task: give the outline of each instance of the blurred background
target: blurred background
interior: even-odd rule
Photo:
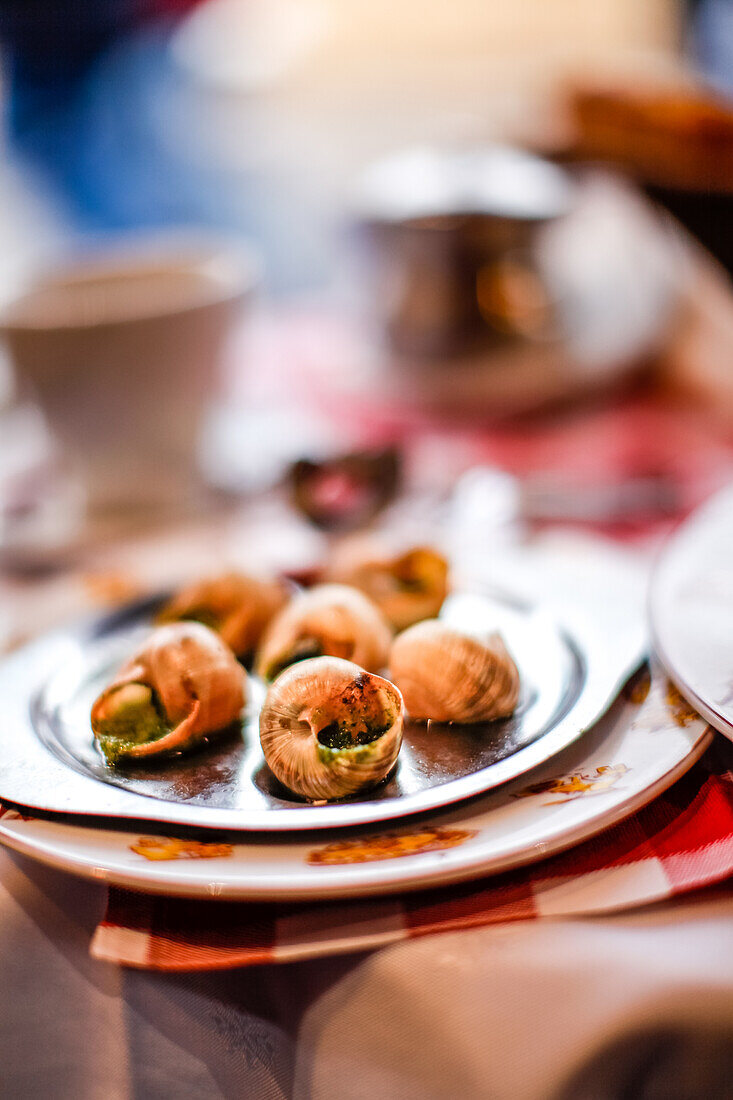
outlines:
[[[526,521],[587,523],[629,537],[660,533],[731,475],[733,457],[733,8],[724,0],[530,0],[520,5],[493,0],[102,0],[0,0],[3,127],[0,154],[0,281],[4,358],[0,366],[0,556],[9,569],[53,559],[104,517],[135,514],[139,525],[290,486],[296,506],[319,527],[359,525],[396,492],[456,498],[473,513],[501,506],[508,476]]]
[[[118,232],[165,225],[200,225],[243,235],[266,255],[267,286],[282,292],[321,284],[333,274],[335,234],[357,172],[375,158],[418,142],[459,144],[504,140],[550,149],[572,140],[566,95],[569,82],[602,77],[674,87],[696,67],[723,91],[731,77],[726,49],[730,19],[725,2],[685,4],[671,0],[603,0],[590,6],[575,0],[534,0],[517,8],[500,0],[392,4],[363,0],[79,0],[71,6],[49,0],[6,0],[0,5],[3,54],[6,163],[23,172],[22,191],[31,185],[65,232],[80,235]]]

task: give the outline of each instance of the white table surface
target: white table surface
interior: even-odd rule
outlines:
[[[722,893],[602,919],[524,922],[425,937],[364,955],[237,970],[178,975],[126,970],[89,958],[88,939],[104,908],[105,890],[0,850],[0,1094],[5,1097],[106,1100],[242,1097],[306,1100],[448,1100],[601,1097],[724,1097],[733,1090],[733,898]]]

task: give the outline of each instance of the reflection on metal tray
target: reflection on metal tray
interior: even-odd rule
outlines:
[[[312,805],[297,800],[270,774],[260,750],[257,726],[265,686],[250,676],[250,703],[241,729],[232,730],[190,755],[148,765],[109,768],[94,745],[88,714],[93,699],[149,627],[152,604],[143,604],[41,640],[0,667],[0,690],[13,701],[12,720],[0,734],[0,747],[7,763],[0,781],[0,797],[41,810],[165,822],[169,824],[261,831],[321,828],[369,823],[434,809],[490,789],[535,767],[572,742],[604,711],[630,667],[612,661],[588,639],[573,638],[539,608],[526,606],[502,595],[453,594],[440,614],[456,625],[501,630],[521,672],[522,692],[519,708],[511,719],[470,727],[407,723],[398,765],[383,784],[370,792],[328,805]]]

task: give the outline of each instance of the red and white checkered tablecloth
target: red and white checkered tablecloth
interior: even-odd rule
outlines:
[[[307,904],[271,904],[178,899],[111,889],[106,913],[95,934],[90,948],[94,957],[139,968],[186,971],[245,966],[366,950],[424,935],[504,922],[596,914],[649,904],[725,882],[733,872],[733,747],[719,737],[689,773],[643,810],[588,842],[536,865],[467,884],[390,898]]]

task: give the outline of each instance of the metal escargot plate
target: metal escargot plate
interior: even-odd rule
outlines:
[[[105,821],[93,828],[78,823],[80,819],[38,818],[30,811],[0,810],[0,843],[50,865],[100,882],[161,894],[222,899],[290,901],[395,893],[466,880],[546,858],[615,824],[656,797],[690,768],[712,740],[712,730],[671,690],[665,676],[656,669],[649,684],[647,672],[640,673],[587,735],[532,772],[481,796],[407,821],[333,832],[253,834],[166,829],[159,825],[141,828],[134,823]],[[343,933],[352,942],[362,936],[361,946],[372,947],[391,941],[400,919],[391,904],[367,921],[358,913],[356,927]],[[289,958],[288,945],[294,931],[287,909],[277,927],[276,959]],[[647,902],[666,895],[669,886],[663,875],[658,882],[645,882]],[[554,913],[551,890],[534,899],[544,914]],[[610,873],[620,877],[622,891],[628,889],[628,867],[620,866]],[[598,887],[604,903],[610,890],[607,874]],[[567,911],[567,895],[561,891],[561,906]]]
[[[258,738],[258,713],[265,687],[250,676],[250,703],[240,728],[214,739],[193,754],[115,769],[106,765],[94,743],[88,715],[92,701],[149,628],[156,601],[145,601],[43,638],[8,658],[0,667],[0,692],[4,701],[4,719],[0,733],[0,799],[40,811],[165,823],[169,825],[256,831],[302,830],[361,825],[434,810],[482,793],[528,772],[570,745],[606,710],[642,655],[623,633],[592,621],[561,627],[542,607],[529,605],[504,594],[460,593],[448,598],[440,616],[453,624],[501,631],[520,670],[522,689],[518,708],[513,718],[475,726],[406,723],[403,745],[396,768],[378,788],[350,799],[323,805],[299,801],[276,781],[264,762]]]

